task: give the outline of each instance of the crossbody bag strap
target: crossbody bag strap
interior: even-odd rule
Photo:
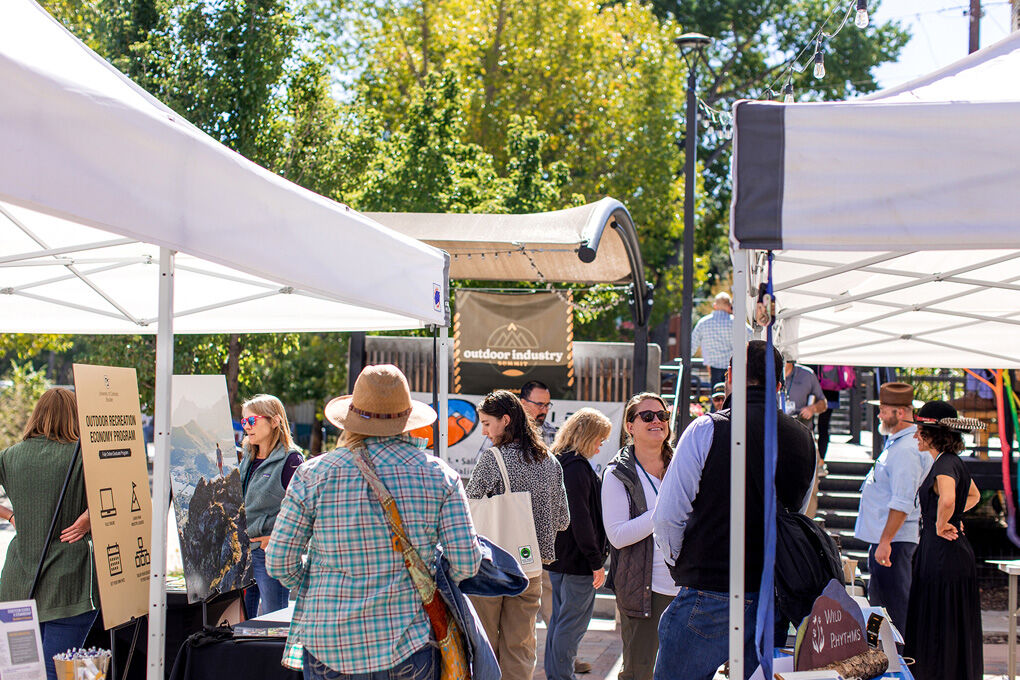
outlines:
[[[494,446],[490,449],[492,452],[501,474],[504,485],[505,493],[509,494],[511,491],[508,473],[505,464],[504,458],[500,449]]]
[[[436,590],[436,584],[426,564],[412,544],[406,533],[399,510],[393,497],[380,478],[366,450],[362,445],[351,450],[355,455],[353,460],[383,509],[385,519],[393,537],[393,547],[396,552],[401,553],[412,580],[424,603],[429,604],[432,600]]]

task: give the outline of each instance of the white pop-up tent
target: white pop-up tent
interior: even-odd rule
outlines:
[[[65,30],[31,0],[0,1],[0,237],[0,332],[157,333],[156,450],[153,478],[153,498],[167,498],[173,333],[345,330],[442,326],[446,331],[449,259],[446,253],[388,229],[350,209],[294,185],[223,147],[132,83]],[[147,678],[163,678],[166,515],[156,511],[153,518]],[[440,399],[441,454],[445,440],[445,399]]]
[[[774,284],[778,303],[779,343],[794,348],[803,361],[839,364],[921,366],[1020,366],[1015,340],[1020,311],[1020,220],[1015,200],[1020,188],[1020,34],[1016,34],[931,75],[863,99],[845,102],[788,105],[747,101],[736,103],[733,165],[734,199],[731,218],[735,316],[746,316],[765,271],[762,250],[775,251]],[[734,335],[731,519],[730,673],[740,675],[742,666],[743,529],[745,397],[746,370],[743,332]]]

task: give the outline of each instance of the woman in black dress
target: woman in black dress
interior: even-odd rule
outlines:
[[[931,470],[918,491],[921,514],[920,540],[914,559],[905,637],[905,655],[916,660],[911,670],[917,680],[952,678],[956,680],[981,680],[983,668],[981,614],[974,553],[963,529],[962,516],[978,502],[980,495],[958,453],[964,449],[961,432],[984,426],[977,420],[960,418],[952,406],[942,400],[925,403],[914,418],[919,428],[915,434],[920,451],[929,453],[935,458]]]

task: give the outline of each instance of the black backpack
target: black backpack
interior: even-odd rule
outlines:
[[[775,570],[775,586],[780,612],[797,626],[809,614],[815,600],[833,578],[844,585],[840,555],[834,540],[812,520],[803,514],[789,511],[777,503],[777,532]]]

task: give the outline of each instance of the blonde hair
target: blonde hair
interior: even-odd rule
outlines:
[[[337,444],[338,448],[345,448],[352,450],[362,444],[371,435],[365,435],[344,430],[340,435]]]
[[[242,410],[248,410],[254,414],[271,418],[277,427],[269,446],[267,454],[272,452],[282,442],[285,448],[289,450],[295,447],[290,431],[288,418],[283,404],[276,396],[265,394],[258,394],[243,403]],[[246,454],[254,455],[258,453],[257,446],[251,444],[247,436],[245,442]]]
[[[595,408],[585,407],[572,414],[558,432],[552,445],[552,452],[558,455],[571,451],[575,451],[587,459],[597,453],[602,442],[611,434],[612,424],[609,418]]]
[[[658,401],[662,406],[663,410],[670,411],[662,397],[658,394],[646,392],[636,394],[629,399],[625,407],[621,434],[621,438],[625,445],[634,445],[633,438],[626,428],[626,424],[633,421],[636,417],[638,405],[645,399],[652,399]],[[667,431],[667,435],[661,446],[661,455],[664,466],[668,466],[673,456],[673,450],[670,444],[670,424],[668,420],[665,424]]]
[[[75,394],[66,388],[53,388],[46,391],[39,399],[23,431],[23,440],[41,436],[62,443],[74,443],[80,438]]]

